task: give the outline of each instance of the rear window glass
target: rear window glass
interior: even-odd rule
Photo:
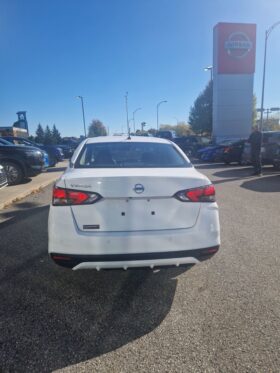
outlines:
[[[186,160],[177,150],[172,144],[149,143],[133,142],[112,142],[110,143],[105,143],[85,144],[79,155],[75,164],[75,168],[166,168],[187,167],[191,167],[191,163]]]

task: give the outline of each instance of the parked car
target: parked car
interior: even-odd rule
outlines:
[[[3,138],[11,143],[15,145],[22,145],[35,147],[45,151],[48,155],[49,168],[50,167],[54,167],[58,161],[56,155],[57,151],[51,147],[48,147],[44,145],[40,144],[38,144],[28,139],[20,137],[8,136],[4,136]],[[59,157],[61,156],[59,153]]]
[[[223,149],[224,148],[219,145],[214,145],[204,148],[201,149],[197,151],[197,158],[198,158],[203,161],[210,162],[217,162],[222,160]]]
[[[0,189],[1,189],[7,185],[8,183],[7,177],[6,174],[4,167],[0,164]]]
[[[75,150],[75,148],[73,147],[71,147],[67,145],[60,144],[57,146],[61,149],[62,149],[63,154],[64,158],[69,159],[71,158]]]
[[[5,141],[5,142],[9,142],[9,144],[12,144],[20,146],[32,146],[26,142],[21,141],[15,142],[11,140],[10,139],[9,141],[10,137],[0,137],[0,141],[1,139]],[[37,148],[42,152],[44,160],[44,167],[42,168],[46,169],[50,166],[49,157],[48,153],[44,150],[40,148]]]
[[[63,151],[59,146],[53,145],[44,145],[45,150],[48,152],[55,161],[56,163],[59,162],[63,161],[64,157],[64,155]]]
[[[43,170],[44,164],[44,159],[43,154],[40,149],[32,147],[24,146],[17,146],[12,144],[4,139],[0,139],[0,162],[3,166],[5,170],[7,177],[9,185],[13,185],[18,184],[22,182],[24,178],[38,175]]]
[[[197,151],[197,158],[207,162],[222,162],[223,160],[223,152],[226,147],[232,144],[232,140],[227,140],[222,143],[218,144],[214,144],[207,147],[201,149]]]
[[[207,259],[218,251],[220,243],[220,235],[218,207],[215,201],[215,189],[208,178],[197,171],[182,150],[172,142],[163,139],[147,137],[106,137],[88,138],[77,148],[71,160],[70,166],[54,186],[52,202],[49,214],[49,254],[57,264],[74,269],[96,268],[96,270],[112,268],[126,269],[136,267],[153,267],[188,265]]]
[[[279,144],[277,151],[276,150],[273,162],[274,167],[278,170],[280,170],[280,146]]]
[[[267,165],[274,165],[274,161],[280,145],[280,131],[264,131],[263,134],[261,153],[262,160],[262,164]],[[246,142],[244,146],[244,148],[242,156],[242,163],[245,164],[250,164],[251,162],[251,147],[250,143]]]
[[[61,142],[62,145],[65,145],[70,147],[71,149],[75,150],[78,146],[83,140],[75,140],[67,138],[63,138]]]
[[[193,157],[197,157],[197,154],[200,149],[204,148],[210,144],[211,140],[205,136],[201,136],[191,135],[189,136],[179,137],[174,139],[173,141],[184,151],[187,156]]]
[[[165,139],[169,140],[173,140],[172,141],[177,138],[176,132],[172,130],[161,130],[156,133],[156,137]]]
[[[227,146],[226,146],[223,148],[222,159],[223,160],[225,164],[235,163],[242,164],[242,156],[246,140],[242,140],[234,142],[233,142]]]

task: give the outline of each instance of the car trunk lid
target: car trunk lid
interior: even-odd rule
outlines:
[[[114,169],[82,169],[77,172],[67,172],[64,177],[65,188],[98,193],[103,198],[92,205],[83,205],[71,206],[74,218],[79,229],[83,231],[113,232],[130,231],[180,229],[189,228],[195,225],[199,213],[200,203],[188,203],[177,200],[174,196],[178,191],[202,186],[208,184],[208,180],[193,168],[185,168],[181,169]]]

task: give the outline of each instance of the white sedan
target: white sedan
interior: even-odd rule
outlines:
[[[209,258],[218,251],[220,243],[220,233],[218,207],[215,201],[215,188],[208,179],[194,168],[184,153],[171,141],[155,138],[127,137],[101,137],[85,139],[76,150],[66,171],[56,183],[53,190],[53,197],[49,215],[49,254],[57,264],[77,270],[91,268],[97,269],[148,267],[176,266],[194,264]]]

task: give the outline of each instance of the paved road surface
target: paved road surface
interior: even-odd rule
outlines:
[[[211,166],[198,166],[204,172],[210,176],[217,188],[222,230],[222,246],[220,252],[211,260],[188,270],[174,269],[156,272],[141,270],[124,272],[114,271],[98,273],[94,271],[73,272],[58,267],[49,260],[47,254],[47,222],[50,187],[37,195],[28,197],[12,209],[2,211],[0,223],[0,371],[9,372],[205,372],[280,372],[280,237],[279,221],[280,213],[280,175],[268,169],[262,178],[248,177],[250,170],[238,167]]]

